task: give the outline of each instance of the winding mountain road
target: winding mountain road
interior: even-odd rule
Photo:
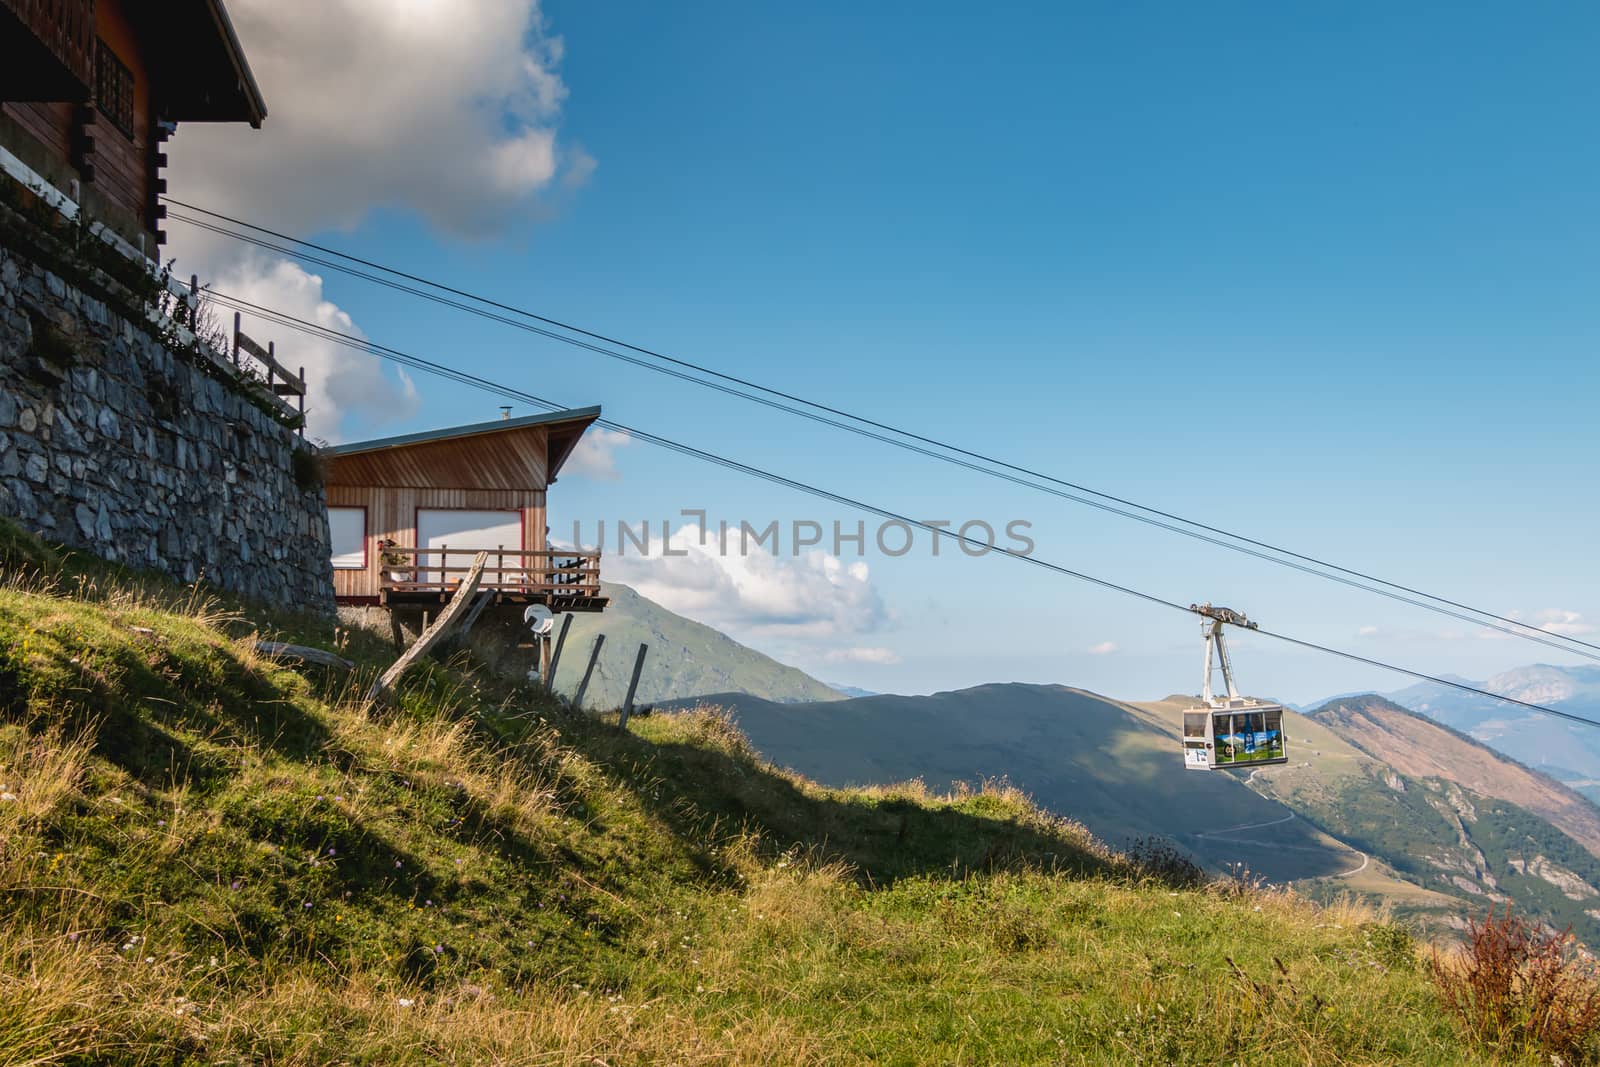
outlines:
[[[1298,816],[1292,810],[1286,816],[1268,821],[1246,824],[1208,832],[1198,832],[1193,835],[1198,838],[1216,838],[1241,832],[1279,825],[1292,821]],[[1327,850],[1311,846],[1238,838],[1230,838],[1234,843],[1281,850],[1322,852]],[[1371,859],[1367,854],[1342,842],[1338,843],[1361,858],[1360,864],[1354,869],[1332,876],[1342,878],[1354,876],[1367,868]]]

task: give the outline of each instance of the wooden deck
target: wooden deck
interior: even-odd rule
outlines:
[[[493,604],[544,605],[554,612],[599,612],[610,602],[600,591],[600,553],[574,550],[489,550],[479,590],[491,594]],[[472,562],[480,550],[463,548],[424,548],[394,547],[383,552],[373,565],[380,567],[378,605],[423,607],[446,602],[471,569]],[[342,603],[370,602],[369,598],[340,597]]]

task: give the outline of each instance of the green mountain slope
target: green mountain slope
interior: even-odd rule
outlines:
[[[1271,880],[1294,880],[1324,897],[1350,888],[1381,897],[1410,915],[1452,925],[1502,899],[1559,927],[1570,925],[1589,943],[1600,943],[1600,861],[1546,818],[1517,802],[1531,798],[1557,816],[1558,787],[1470,741],[1438,730],[1441,758],[1456,761],[1478,789],[1429,771],[1420,758],[1430,738],[1412,737],[1403,769],[1379,759],[1339,736],[1344,717],[1287,715],[1291,764],[1257,769],[1248,775],[1185,771],[1178,758],[1178,730],[1186,697],[1137,706],[1058,686],[990,685],[927,697],[876,697],[817,705],[776,705],[730,694],[711,698],[734,709],[741,727],[768,758],[832,785],[864,784],[917,776],[934,785],[1004,775],[1050,810],[1071,814],[1114,843],[1155,835],[1172,839],[1213,869],[1241,865]],[[1381,747],[1370,731],[1362,739],[1376,750]]]
[[[1360,863],[1350,850],[1318,833],[1277,802],[1248,789],[1233,775],[1186,771],[1175,757],[1177,746],[1160,723],[1140,709],[1083,691],[1059,686],[995,684],[925,697],[879,696],[818,705],[778,705],[735,694],[719,694],[706,701],[731,708],[754,745],[770,759],[830,785],[856,785],[920,778],[936,789],[958,782],[1004,777],[1051,810],[1069,814],[1109,841],[1122,844],[1151,835],[1170,837],[1217,871],[1238,864],[1277,881],[1339,874]],[[1245,826],[1261,828],[1245,838],[1222,832]]]
[[[1561,780],[1591,800],[1600,802],[1600,730],[1544,715],[1432,683],[1422,683],[1383,695],[1393,702],[1463,732],[1522,763]],[[1485,680],[1466,680],[1487,691],[1553,707],[1590,720],[1600,721],[1600,667],[1535,664],[1506,671]]]
[[[1296,896],[1164,880],[1004,789],[941,797],[916,787],[830,790],[763,764],[724,720],[705,712],[641,718],[627,733],[600,719],[572,715],[459,659],[423,665],[399,684],[397,707],[369,708],[351,699],[393,656],[385,642],[334,631],[330,621],[284,617],[65,563],[27,546],[56,582],[22,579],[0,523],[0,1039],[0,1062],[23,1064],[326,1063],[715,1064],[1308,1062],[1454,1064],[1549,1062],[1547,1056],[1475,1050],[1446,1016],[1407,933],[1354,906],[1323,910]],[[358,664],[353,676],[268,662],[255,651],[259,634],[340,649]]]
[[[820,681],[737,642],[714,629],[671,612],[624,585],[605,582],[602,590],[612,601],[604,613],[575,615],[557,674],[557,690],[571,697],[581,680],[595,636],[604,632],[605,644],[585,698],[586,707],[609,709],[618,707],[625,698],[639,643],[650,645],[636,701],[649,704],[695,697],[706,693],[736,691],[779,702],[838,700],[843,696]]]
[[[1375,694],[1332,700],[1310,714],[1371,756],[1414,778],[1442,778],[1484,795],[1519,804],[1551,822],[1596,855],[1600,857],[1600,810],[1572,789],[1549,776],[1521,765],[1477,740]]]

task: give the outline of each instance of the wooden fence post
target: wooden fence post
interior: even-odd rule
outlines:
[[[571,614],[566,614],[563,619],[562,625],[554,647],[554,651],[549,662],[549,668],[545,675],[546,689],[553,693],[554,687],[555,675],[558,668],[565,640],[573,618]]]
[[[410,666],[449,631],[475,594],[487,560],[487,553],[479,552],[475,558],[466,580],[461,585],[449,604],[432,624],[427,626],[416,642],[375,682],[367,694],[367,701],[371,703],[387,698],[390,689]]]
[[[648,645],[642,642],[639,648],[625,700],[620,713],[619,722],[619,728],[626,729],[628,719],[633,709],[633,703],[647,653]]]
[[[587,667],[574,698],[573,707],[574,711],[581,711],[585,695],[596,665],[606,636],[602,633],[596,636]]]

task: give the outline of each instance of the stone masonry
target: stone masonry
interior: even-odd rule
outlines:
[[[124,316],[128,313],[76,287],[10,248],[0,247],[0,513],[48,540],[187,582],[199,579],[262,604],[332,613],[333,601],[325,493],[303,458],[298,479],[294,450],[306,447],[293,430],[261,408],[227,374],[203,367],[192,353],[173,353]]]

